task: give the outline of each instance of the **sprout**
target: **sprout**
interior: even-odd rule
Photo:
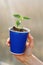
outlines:
[[[27,20],[31,19],[25,16],[26,17],[24,17],[18,14],[14,14],[13,16],[17,18],[16,22],[16,26],[19,27],[19,26],[23,20]]]

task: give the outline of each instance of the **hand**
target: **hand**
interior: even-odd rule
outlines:
[[[28,56],[27,51],[29,48],[32,49],[34,45],[33,44],[33,38],[29,32],[28,39],[28,40],[26,44],[26,49],[24,53],[25,54],[19,55],[13,55],[22,62],[24,62],[27,56]],[[7,45],[10,46],[10,39],[8,37],[7,41]],[[31,55],[31,53],[30,52],[32,52],[31,49],[30,51],[29,54]]]

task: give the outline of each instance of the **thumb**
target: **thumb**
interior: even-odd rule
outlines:
[[[6,43],[9,47],[10,45],[10,38],[8,38]]]

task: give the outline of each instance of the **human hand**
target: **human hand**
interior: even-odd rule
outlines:
[[[22,62],[24,62],[27,57],[28,55],[29,57],[32,53],[30,52],[33,52],[29,49],[32,49],[34,45],[33,40],[33,38],[29,32],[27,43],[26,41],[26,48],[24,54],[20,55],[13,55]],[[10,46],[10,39],[8,37],[7,41],[7,45]],[[28,51],[27,50],[31,51],[29,52],[29,56],[28,54]]]

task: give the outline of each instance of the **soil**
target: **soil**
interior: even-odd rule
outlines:
[[[13,25],[13,30],[16,31],[22,32],[26,32],[28,30],[17,28],[14,26]]]

